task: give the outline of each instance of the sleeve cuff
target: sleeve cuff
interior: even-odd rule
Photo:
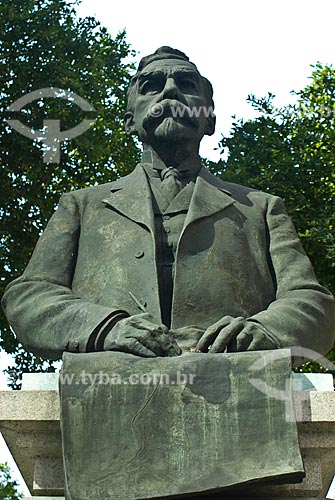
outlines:
[[[93,352],[103,351],[104,343],[105,339],[115,325],[122,319],[124,319],[130,316],[126,311],[121,310],[117,310],[112,313],[105,318],[95,329],[92,333],[90,340],[87,347],[88,352],[95,351]]]

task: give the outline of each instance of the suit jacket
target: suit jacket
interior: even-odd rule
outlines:
[[[176,252],[172,312],[172,328],[194,325],[206,328],[226,315],[242,316],[263,326],[278,342],[278,347],[299,345],[324,353],[330,349],[334,340],[335,304],[333,295],[317,282],[311,264],[302,247],[281,200],[277,197],[242,186],[222,181],[202,168],[198,176],[183,229],[180,236]],[[63,351],[86,352],[92,332],[113,311],[123,309],[132,315],[141,312],[133,297],[159,322],[161,318],[156,264],[154,222],[151,193],[143,167],[139,164],[131,174],[114,182],[65,194],[61,198],[58,208],[40,239],[25,272],[7,287],[3,300],[4,310],[20,341],[30,350],[45,357],[59,358]]]

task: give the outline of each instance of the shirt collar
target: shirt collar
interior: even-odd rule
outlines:
[[[150,147],[144,145],[144,149],[142,155],[141,163],[150,177],[160,177],[160,172],[169,166],[165,164],[154,150]],[[182,178],[192,179],[196,177],[201,167],[201,161],[199,157],[195,158],[197,159],[187,160],[176,167],[179,171]]]

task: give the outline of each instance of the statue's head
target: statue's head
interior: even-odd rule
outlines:
[[[140,62],[137,72],[132,79],[128,93],[128,100],[127,111],[125,115],[125,125],[128,133],[136,134],[143,143],[151,145],[163,142],[167,143],[186,140],[199,144],[204,135],[213,135],[215,128],[215,121],[213,95],[213,91],[211,83],[199,73],[196,67],[183,52],[165,46],[160,48],[154,53],[143,58]]]

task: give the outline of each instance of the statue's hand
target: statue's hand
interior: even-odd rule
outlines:
[[[183,351],[195,350],[195,347],[205,331],[205,329],[201,327],[192,325],[188,326],[182,327],[175,329],[170,330],[176,340]]]
[[[181,354],[181,350],[174,338],[172,334],[165,325],[156,325],[152,317],[149,313],[141,313],[121,320],[114,326],[105,339],[104,346],[104,351],[118,351],[125,352],[144,357],[169,356],[176,356]]]
[[[260,324],[249,321],[242,317],[237,317],[225,316],[217,322],[209,327],[202,336],[197,344],[196,349],[202,352],[217,353],[226,351],[232,352],[256,350],[275,349],[279,347],[275,340],[270,337]]]

